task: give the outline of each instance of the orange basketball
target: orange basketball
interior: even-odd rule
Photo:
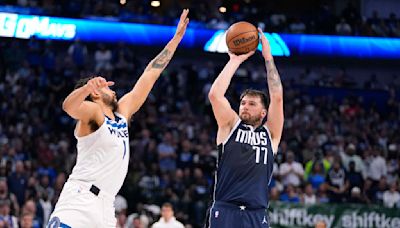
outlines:
[[[238,55],[247,53],[256,49],[259,43],[259,36],[257,28],[253,24],[243,21],[231,25],[229,29],[227,30],[226,35],[226,43],[230,52]]]

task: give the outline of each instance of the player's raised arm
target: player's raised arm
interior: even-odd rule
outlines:
[[[234,74],[242,62],[243,62],[253,54],[255,53],[253,51],[243,55],[236,55],[232,53],[229,53],[230,59],[216,79],[213,83],[208,95],[212,106],[213,112],[217,122],[219,128],[218,133],[222,131],[229,132],[235,123],[235,121],[239,118],[237,114],[231,107],[228,100],[225,96],[225,94],[230,84],[232,78]],[[217,145],[224,141],[223,137],[217,137]]]
[[[105,87],[110,86],[115,83],[111,81],[107,81],[101,77],[95,77],[90,79],[86,84],[76,89],[67,96],[63,103],[62,107],[65,112],[73,118],[77,120],[80,120],[84,122],[88,122],[90,120],[95,119],[97,115],[99,118],[103,118],[102,111],[99,105],[93,102],[85,101],[86,98],[91,95],[94,96],[99,96],[99,89]]]
[[[267,120],[266,124],[270,131],[272,140],[272,145],[274,152],[276,152],[281,138],[283,127],[284,122],[283,99],[283,89],[280,77],[277,69],[274,63],[273,57],[271,53],[270,46],[268,41],[260,28],[259,27],[259,31],[261,36],[262,50],[262,54],[265,60],[265,64],[267,72],[267,76],[268,86],[270,98],[270,104],[268,109],[268,113]]]
[[[182,39],[185,33],[189,20],[187,16],[189,12],[189,9],[184,9],[180,17],[176,32],[174,36],[165,47],[147,66],[145,70],[138,80],[133,89],[128,93],[121,98],[118,104],[119,107],[118,112],[128,119],[136,112],[138,111],[143,104],[156,81],[170,61],[174,53]]]

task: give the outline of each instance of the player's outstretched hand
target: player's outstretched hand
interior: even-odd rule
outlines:
[[[177,26],[177,29],[175,35],[176,38],[182,39],[185,33],[187,26],[189,22],[189,18],[187,17],[189,12],[189,9],[184,9],[181,14],[179,22]]]
[[[262,54],[265,60],[271,60],[273,58],[271,52],[271,50],[269,42],[263,32],[261,28],[258,28],[258,30],[260,34],[261,41],[262,47]]]
[[[107,81],[105,78],[101,77],[96,77],[91,79],[87,82],[86,87],[90,93],[96,92],[97,93],[98,93],[98,89],[105,87],[114,85],[114,82],[112,81]]]
[[[228,51],[228,53],[230,57],[230,59],[235,60],[241,61],[242,62],[246,60],[255,53],[255,51],[251,51],[245,54],[237,55],[233,53]]]

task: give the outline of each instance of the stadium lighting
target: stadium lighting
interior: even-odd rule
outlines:
[[[151,6],[154,7],[159,7],[160,5],[160,1],[156,1],[158,0],[154,1],[151,1]]]
[[[225,13],[226,11],[226,7],[222,6],[219,8],[219,10],[221,13]]]

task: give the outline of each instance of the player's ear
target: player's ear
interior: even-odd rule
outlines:
[[[90,92],[90,96],[93,101],[99,99],[100,97],[100,93],[96,91],[95,91],[91,93]]]
[[[262,114],[262,118],[265,118],[267,114],[267,109],[263,108],[265,109],[262,109],[261,116]]]

